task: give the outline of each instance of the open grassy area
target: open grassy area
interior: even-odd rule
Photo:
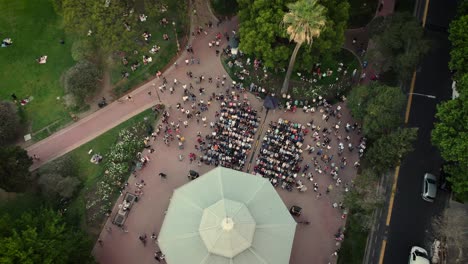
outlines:
[[[349,15],[348,28],[357,28],[366,26],[370,22],[374,16],[377,9],[377,6],[379,2],[378,0],[348,0],[350,6]]]
[[[77,221],[79,225],[93,235],[97,235],[100,229],[100,225],[104,217],[98,219],[89,225],[86,220],[86,198],[90,195],[92,195],[95,190],[96,183],[100,180],[104,172],[104,165],[106,160],[106,156],[109,152],[110,147],[117,141],[119,132],[123,129],[131,127],[137,123],[146,119],[153,125],[155,121],[155,116],[150,109],[149,109],[124,122],[100,136],[74,150],[59,159],[71,158],[75,163],[79,171],[79,177],[82,182],[82,187],[78,194],[74,197],[70,203],[67,216],[70,220]],[[103,162],[97,165],[90,162],[91,157],[87,152],[92,149],[94,153],[100,153],[103,157]]]
[[[181,45],[187,41],[189,29],[189,18],[186,1],[181,0],[165,1],[167,11],[163,12],[160,10],[146,10],[143,0],[136,0],[135,14],[145,14],[148,16],[146,22],[140,23],[133,29],[141,35],[145,31],[151,33],[151,37],[147,42],[141,36],[135,40],[135,44],[132,48],[134,52],[116,54],[113,56],[111,66],[111,82],[115,87],[115,91],[119,96],[147,79],[155,76],[158,70],[162,70],[171,60],[177,53],[177,41],[181,47],[182,51],[185,47]],[[143,64],[142,57],[144,55],[150,56],[153,61],[145,65]],[[149,52],[154,45],[160,46],[159,52],[152,54]],[[131,68],[131,64],[139,62],[140,66],[133,72]],[[129,78],[123,78],[121,72],[129,72]],[[164,17],[169,23],[166,25],[159,23]],[[169,40],[163,40],[163,34],[169,35]],[[123,63],[124,56],[129,63],[125,66]],[[175,27],[172,23],[175,22]]]
[[[23,108],[26,119],[30,124],[32,132],[36,132],[54,122],[58,122],[58,127],[71,121],[65,106],[56,98],[64,96],[64,92],[59,82],[61,74],[74,64],[70,51],[72,40],[68,38],[60,27],[60,20],[57,16],[49,0],[0,0],[0,39],[11,38],[14,44],[5,48],[0,48],[0,100],[12,100],[11,95],[15,93],[19,100],[31,97],[31,102],[24,106],[18,106]],[[36,59],[43,55],[48,55],[47,64],[37,64]],[[65,44],[60,44],[61,39],[65,40]]]

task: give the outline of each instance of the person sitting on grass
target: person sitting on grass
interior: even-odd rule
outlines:
[[[44,55],[42,56],[35,60],[40,64],[45,64],[47,61],[47,55]]]
[[[7,47],[11,45],[12,45],[13,42],[12,42],[11,38],[5,38],[2,42],[1,47]]]
[[[149,41],[149,40],[151,37],[151,33],[150,33],[146,31],[144,31],[142,35],[145,40],[145,41]]]

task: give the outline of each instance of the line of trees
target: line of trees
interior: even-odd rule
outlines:
[[[362,161],[362,169],[355,181],[355,188],[348,192],[345,198],[345,205],[353,211],[353,217],[358,218],[363,229],[368,229],[372,226],[371,216],[374,209],[383,205],[384,199],[382,192],[378,193],[379,183],[380,177],[397,166],[403,157],[413,150],[413,143],[417,136],[418,128],[403,128],[403,114],[405,106],[406,97],[399,87],[393,87],[377,83],[372,83],[368,85],[361,85],[353,88],[348,97],[347,104],[354,118],[362,123],[362,131],[364,135],[368,140],[368,147]]]
[[[457,98],[438,104],[436,116],[437,121],[432,132],[432,142],[440,151],[442,157],[447,162],[444,166],[444,170],[451,176],[448,179],[457,198],[464,201],[468,201],[468,1],[465,0],[459,5],[457,17],[451,22],[449,30],[449,39],[452,44],[452,49],[450,53],[451,58],[449,64],[450,69],[454,72],[454,79],[456,82],[456,89],[459,94]]]

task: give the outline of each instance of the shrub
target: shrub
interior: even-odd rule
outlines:
[[[82,60],[77,63],[66,72],[64,74],[63,79],[63,83],[66,93],[72,94],[79,102],[83,102],[88,96],[93,94],[96,90],[98,86],[98,81],[100,74],[99,70],[95,65],[88,61]]]

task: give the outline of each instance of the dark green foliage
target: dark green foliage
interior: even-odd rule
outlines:
[[[423,29],[418,20],[409,13],[396,13],[385,18],[382,25],[383,29],[380,34],[376,34],[372,38],[377,48],[371,51],[369,55],[373,61],[380,61],[383,71],[387,71],[392,70],[398,73],[401,80],[408,80],[419,62],[429,50],[429,42],[424,37]]]
[[[134,0],[111,1],[108,7],[105,6],[104,1],[84,0],[63,0],[61,6],[61,13],[63,17],[64,25],[65,29],[84,37],[90,29],[92,31],[91,38],[98,43],[101,50],[109,52],[117,48],[122,50],[126,50],[131,47],[133,32],[125,30],[124,23],[127,23],[130,27],[134,27],[137,22],[136,14],[129,15],[129,11],[134,7]]]
[[[53,210],[46,208],[41,208],[33,211],[29,211],[22,214],[21,217],[13,217],[7,213],[0,214],[0,263],[10,264],[17,263],[27,264],[44,263],[64,264],[73,263],[91,263],[92,260],[90,254],[89,249],[91,245],[89,240],[83,232],[66,225],[61,215]]]
[[[211,0],[211,4],[213,8],[216,15],[219,16],[232,16],[236,14],[238,10],[238,5],[237,0]],[[223,18],[225,17],[220,17]]]
[[[239,31],[240,39],[240,49],[250,56],[262,59],[266,66],[272,68],[281,68],[286,67],[295,45],[289,42],[286,32],[281,25],[282,18],[287,10],[286,4],[296,2],[293,0],[269,1],[259,0],[238,0],[240,25]],[[331,0],[320,0],[319,3],[328,9],[326,15],[327,21],[326,29],[321,33],[320,37],[314,41],[312,46],[305,46],[300,49],[295,69],[310,69],[313,63],[318,62],[322,56],[330,56],[339,51],[344,41],[344,32],[348,17],[349,4],[345,1]]]
[[[391,87],[379,84],[372,84],[370,85],[364,85],[356,87],[352,90],[348,98],[348,105],[350,108],[352,115],[357,119],[363,122],[363,131],[365,135],[372,139],[376,139],[385,134],[389,133],[402,124],[403,118],[403,112],[406,99],[405,95],[401,91],[399,87]]]
[[[78,102],[84,102],[85,98],[93,94],[96,90],[98,86],[98,80],[100,75],[99,71],[95,65],[88,61],[80,61],[66,72],[64,73],[63,80],[63,84],[66,92],[72,94],[76,98]]]
[[[28,155],[26,151],[21,148],[17,146],[8,146],[4,147],[0,147],[0,187],[8,191],[21,191],[28,187],[28,181],[30,180],[30,176],[29,167],[33,164],[32,159]]]
[[[440,151],[442,158],[450,163],[446,164],[445,171],[451,176],[447,179],[452,183],[452,189],[460,200],[468,200],[468,99],[468,73],[465,73],[457,83],[457,89],[460,95],[458,98],[444,102],[438,105],[436,116],[438,120],[435,124],[432,133],[432,142]]]
[[[398,128],[398,129],[376,140],[367,151],[365,156],[366,166],[370,167],[373,171],[379,175],[388,171],[398,165],[401,159],[406,155],[413,150],[413,143],[417,136],[417,128]]]
[[[406,101],[406,96],[404,95],[399,87],[380,86],[378,89],[378,94],[373,98],[369,102],[366,109],[366,114],[363,119],[363,131],[365,135],[372,139],[375,139],[390,132],[400,126],[403,122],[403,112]]]
[[[450,69],[455,71],[459,74],[463,74],[468,73],[468,15],[465,15],[455,20],[450,24],[449,35],[449,39],[452,45],[452,49],[450,53],[451,58],[449,64]]]
[[[462,0],[458,7],[456,19],[451,22],[449,32],[449,39],[452,45],[451,56],[449,67],[455,71],[456,89],[459,93],[459,97],[438,105],[436,116],[438,120],[435,124],[432,134],[432,142],[440,151],[442,157],[447,163],[443,169],[451,176],[447,179],[452,183],[452,189],[458,200],[468,201],[468,29],[468,0]]]
[[[63,198],[71,198],[77,189],[80,184],[80,182],[77,178],[73,177],[69,177],[63,176],[59,174],[53,173],[41,174],[38,182],[44,195],[47,197],[54,198],[58,197]]]
[[[377,9],[377,5],[379,1],[373,0],[348,0],[350,7],[349,13],[350,13],[349,17],[348,28],[354,28],[365,27],[372,19],[375,15]]]
[[[378,188],[379,183],[377,175],[374,171],[367,169],[359,174],[354,181],[354,188],[347,192],[345,197],[344,202],[345,207],[352,211],[355,217],[359,219],[362,230],[368,230],[372,225],[371,216],[373,211],[380,206],[382,206],[384,201],[384,197],[381,193],[377,193],[376,187]]]
[[[13,103],[6,101],[2,101],[0,104],[0,146],[9,143],[17,137],[17,133],[20,125],[19,118],[16,107]]]

